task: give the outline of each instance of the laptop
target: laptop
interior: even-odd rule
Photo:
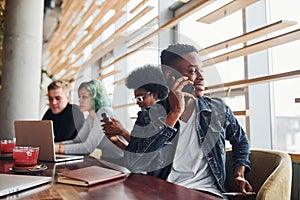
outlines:
[[[66,161],[83,159],[84,157],[80,155],[67,155],[55,154],[55,147],[53,129],[53,124],[51,120],[38,120],[34,121],[24,120],[16,120],[14,123],[15,130],[16,144],[18,146],[40,146],[38,161],[55,162],[62,162]]]
[[[40,176],[20,175],[4,174],[0,174],[0,197],[3,196],[17,192],[23,190],[27,189],[43,184],[50,182],[53,179],[50,177]]]

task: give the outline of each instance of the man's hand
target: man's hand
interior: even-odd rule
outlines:
[[[59,143],[55,143],[55,153],[59,153]]]
[[[247,193],[245,192],[249,192],[253,191],[252,186],[250,184],[245,178],[241,177],[236,177],[234,181],[234,183],[236,190],[245,194]]]
[[[65,154],[65,145],[64,144],[60,142],[61,143],[55,143],[55,153],[60,154]]]
[[[188,84],[190,84],[190,82],[187,77],[183,76],[175,80],[175,77],[172,77],[172,86],[170,86],[170,91],[168,97],[171,111],[168,114],[166,118],[165,123],[171,127],[173,127],[181,116],[184,111],[185,111],[186,105],[185,97],[186,97],[190,98],[188,102],[193,102],[195,98],[192,94],[185,92],[182,91],[184,87]]]
[[[236,168],[235,173],[234,185],[236,190],[245,194],[247,193],[245,192],[249,192],[253,191],[253,189],[250,183],[244,178],[244,174],[245,168],[244,166],[240,166]]]

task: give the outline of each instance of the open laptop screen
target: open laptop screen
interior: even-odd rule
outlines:
[[[26,120],[16,120],[14,123],[15,128],[16,146],[40,146],[38,160],[41,161],[55,162],[59,162],[78,159],[83,159],[83,156],[67,155],[63,155],[60,159],[56,159],[55,150],[54,138],[53,129],[53,125],[51,120],[38,120],[34,121]]]

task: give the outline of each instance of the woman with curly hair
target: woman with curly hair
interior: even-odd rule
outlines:
[[[80,108],[81,112],[87,111],[89,114],[85,120],[85,121],[77,136],[73,140],[65,141],[61,143],[56,143],[56,153],[63,154],[89,154],[97,148],[102,149],[102,154],[101,159],[102,159],[118,164],[122,164],[123,151],[112,144],[104,134],[102,130],[100,120],[102,119],[101,114],[106,113],[112,117],[112,110],[110,101],[106,90],[102,82],[98,80],[92,80],[90,81],[81,83],[78,89]]]
[[[135,97],[133,99],[136,103],[142,109],[138,112],[138,116],[143,115],[144,110],[149,110],[153,105],[166,98],[169,91],[163,74],[160,68],[156,66],[148,64],[138,68],[131,72],[128,76],[126,80],[126,87],[129,89],[133,89]],[[126,139],[128,143],[130,140],[130,134],[122,125],[118,120],[112,118],[108,121],[103,120],[104,124],[102,125],[104,132],[109,139],[116,145],[122,149],[126,148],[127,144],[123,142],[125,140],[120,139],[120,136]],[[148,120],[141,117],[137,117],[139,119]],[[136,123],[140,123],[137,120]]]

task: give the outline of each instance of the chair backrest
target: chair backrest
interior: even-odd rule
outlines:
[[[291,191],[292,171],[291,158],[287,153],[279,151],[269,150],[252,149],[250,155],[251,167],[251,171],[245,175],[246,179],[250,182],[252,186],[254,191],[257,192],[256,200],[267,200],[271,199],[290,200]],[[227,171],[226,185],[230,190],[234,191],[233,182],[232,159],[231,155],[231,151],[227,151],[226,160],[226,173]]]

